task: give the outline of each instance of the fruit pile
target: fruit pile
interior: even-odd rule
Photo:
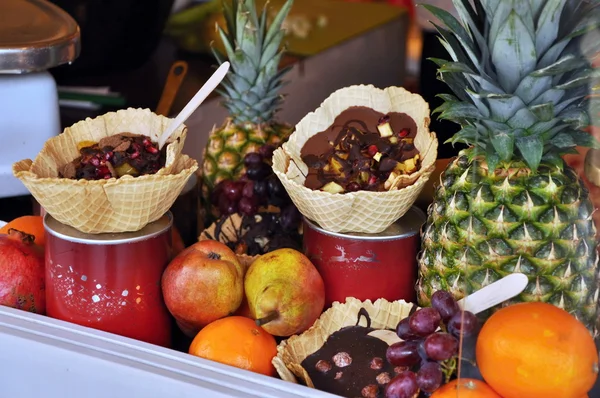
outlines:
[[[409,317],[402,319],[399,323],[396,330],[398,337],[403,340],[393,344],[387,349],[386,358],[392,364],[407,369],[391,380],[386,389],[386,398],[401,398],[417,396],[420,392],[432,393],[444,383],[450,380],[458,364],[459,340],[461,336],[466,337],[476,334],[479,324],[474,314],[468,311],[461,311],[455,299],[448,291],[436,291],[432,297],[432,307],[418,309]]]
[[[270,145],[263,145],[255,152],[247,153],[244,157],[244,164],[246,171],[239,180],[235,181],[230,179],[223,180],[217,184],[211,194],[211,204],[217,208],[221,215],[230,215],[238,212],[245,215],[255,215],[261,207],[275,206],[284,209],[289,206],[294,206],[282,184],[273,172],[271,165],[271,159],[275,148]]]

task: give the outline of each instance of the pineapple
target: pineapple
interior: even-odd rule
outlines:
[[[244,172],[243,158],[247,153],[256,151],[265,144],[277,146],[289,136],[292,130],[291,125],[275,122],[274,117],[283,97],[277,93],[283,84],[282,78],[289,68],[278,70],[283,51],[279,48],[285,33],[282,29],[282,24],[290,10],[293,0],[287,0],[268,27],[266,7],[259,17],[254,0],[223,0],[223,9],[227,30],[217,27],[226,52],[226,56],[213,48],[213,52],[220,65],[227,59],[231,64],[231,70],[222,84],[223,105],[227,108],[229,115],[221,127],[212,129],[203,156],[202,176],[203,180],[203,196],[206,204],[210,203],[209,196],[216,184],[223,180],[239,178]]]
[[[473,0],[453,0],[461,22],[444,10],[426,6],[445,26],[436,26],[453,61],[437,60],[439,78],[448,84],[456,96],[444,95],[444,104],[435,111],[443,118],[460,124],[461,129],[449,142],[464,142],[470,146],[450,163],[440,178],[423,232],[417,291],[420,305],[428,305],[435,290],[449,290],[458,298],[514,272],[522,272],[530,278],[526,290],[511,302],[541,301],[551,303],[572,313],[597,335],[596,326],[599,289],[596,231],[592,218],[593,208],[586,188],[574,170],[564,164],[561,155],[574,152],[576,146],[598,147],[599,143],[581,129],[589,124],[589,94],[594,92],[597,73],[589,64],[600,48],[598,40],[588,40],[586,33],[596,28],[600,20],[596,1],[567,0]]]

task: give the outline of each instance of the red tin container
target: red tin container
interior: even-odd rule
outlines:
[[[163,272],[170,260],[172,215],[168,213],[160,219],[135,232],[111,234],[86,234],[60,223],[49,215],[44,216],[44,224],[46,232],[46,278],[47,316],[166,347],[171,346],[171,318],[163,301],[160,281]]]
[[[347,297],[354,297],[361,300],[384,298],[391,301],[402,299],[413,302],[416,298],[415,287],[417,275],[417,255],[420,244],[420,229],[426,220],[425,215],[419,208],[413,206],[404,216],[385,230],[377,234],[349,233],[337,233],[326,231],[315,223],[305,218],[303,228],[305,253],[317,268],[324,280],[327,308],[335,301],[344,302]]]

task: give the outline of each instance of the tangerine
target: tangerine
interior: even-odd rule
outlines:
[[[14,229],[34,236],[35,240],[34,239],[35,244],[43,247],[45,244],[45,231],[43,223],[43,216],[33,216],[29,215],[16,218],[9,222],[7,224],[0,228],[0,234],[8,234],[9,229]]]
[[[476,379],[462,378],[453,380],[441,387],[432,394],[430,398],[503,398],[496,393],[493,389],[484,382]]]
[[[534,302],[516,304],[501,309],[491,316],[482,328],[477,341],[476,351],[477,361],[481,374],[488,384],[504,398],[581,398],[593,387],[598,375],[598,352],[591,334],[582,323],[569,313],[551,304]]]
[[[215,321],[200,330],[190,345],[189,353],[196,356],[270,376],[274,375],[275,369],[271,362],[273,358],[277,353],[277,344],[274,337],[268,333],[261,327],[256,325],[254,320],[239,316],[230,316]]]

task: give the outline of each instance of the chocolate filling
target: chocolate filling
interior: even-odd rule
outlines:
[[[385,115],[370,108],[359,106],[353,106],[340,113],[329,128],[310,137],[301,149],[301,158],[309,168],[304,185],[313,190],[321,189],[330,182],[334,182],[342,187],[344,192],[360,190],[381,191],[390,189],[384,185],[392,172],[399,174],[410,174],[418,169],[420,162],[416,161],[416,169],[406,168],[400,164],[420,153],[413,144],[417,131],[416,122],[407,114],[395,112]],[[388,122],[391,130],[389,136],[383,136],[377,126]]]
[[[356,326],[345,327],[333,333],[319,350],[306,358],[301,364],[307,371],[317,389],[345,397],[385,397],[385,385],[397,374],[395,367],[386,361],[386,353],[388,344],[380,339],[367,335],[373,331],[370,318],[365,308],[360,309]],[[367,319],[367,327],[357,325],[362,315]]]

